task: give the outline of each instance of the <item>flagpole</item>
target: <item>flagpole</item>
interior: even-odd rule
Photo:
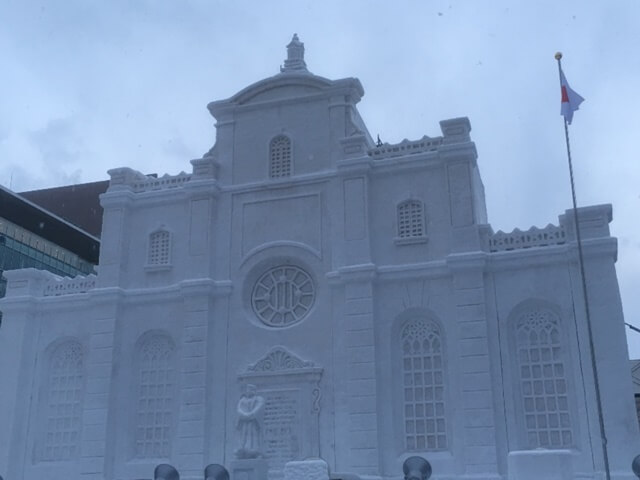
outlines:
[[[611,480],[606,436],[604,422],[597,367],[596,363],[590,312],[587,291],[582,244],[579,223],[572,162],[567,118],[563,115],[567,154],[570,178],[573,205],[574,221],[578,251],[582,287],[589,342],[591,362],[593,373],[601,439],[606,480]],[[562,53],[559,52],[554,55],[557,61],[561,87],[562,89],[562,74],[561,63]]]

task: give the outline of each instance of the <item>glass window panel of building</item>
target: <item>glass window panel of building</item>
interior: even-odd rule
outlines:
[[[33,233],[14,225],[4,219],[0,219],[0,271],[27,268],[35,268],[50,271],[55,274],[63,276],[75,276],[79,274],[85,274],[95,273],[94,265],[82,259],[76,255],[44,239]]]

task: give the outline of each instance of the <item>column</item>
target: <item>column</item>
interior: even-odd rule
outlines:
[[[337,407],[336,426],[336,456],[339,469],[365,475],[379,475],[379,465],[377,407],[377,384],[375,362],[375,334],[374,330],[372,270],[350,273],[344,284],[344,302],[340,319],[336,325],[336,358],[335,373],[337,381],[335,394]]]

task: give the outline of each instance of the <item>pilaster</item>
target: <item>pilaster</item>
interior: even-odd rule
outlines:
[[[187,268],[190,278],[203,278],[211,276],[210,267],[211,258],[215,249],[215,240],[212,233],[212,226],[215,222],[214,214],[216,210],[217,201],[219,194],[219,187],[216,179],[202,179],[186,183],[184,188],[187,193],[187,198],[189,215],[188,228],[188,254],[186,258]]]
[[[333,279],[336,289],[340,291],[343,302],[336,324],[336,340],[334,345],[336,361],[335,365],[342,365],[335,373],[337,379],[335,392],[337,413],[336,422],[336,452],[338,468],[343,471],[349,471],[364,475],[379,475],[379,465],[377,389],[374,319],[373,282],[374,274],[373,265],[341,271],[338,279]]]
[[[107,476],[111,467],[106,460],[110,457],[109,453],[114,446],[110,440],[113,436],[109,429],[113,393],[111,388],[113,363],[116,345],[116,321],[118,309],[118,300],[117,295],[109,294],[105,296],[92,296],[92,315],[86,320],[90,323],[88,352],[86,366],[86,379],[82,420],[82,441],[80,453],[80,476],[82,480],[103,479]]]
[[[340,224],[335,227],[341,235],[339,241],[342,255],[339,259],[343,262],[340,266],[365,264],[371,261],[371,251],[369,233],[369,181],[370,161],[366,158],[345,159],[338,163],[338,170],[340,174],[337,179],[340,185],[339,190],[339,197],[343,201],[333,204],[342,211],[342,218],[337,219]]]
[[[0,474],[7,478],[23,478],[25,474],[25,465],[30,461],[28,433],[30,409],[35,408],[32,402],[36,397],[31,390],[36,372],[38,329],[37,297],[41,296],[46,282],[56,276],[51,273],[30,268],[21,270],[3,272],[8,280],[6,297],[0,300],[0,308],[4,314],[0,336],[0,377],[2,384],[0,398]]]
[[[465,466],[465,474],[490,478],[497,477],[498,472],[494,407],[494,392],[490,364],[490,348],[488,336],[484,273],[485,255],[478,253],[451,255],[447,258],[447,263],[452,273],[454,306],[457,325],[457,339],[459,354],[460,391],[456,402],[459,406],[463,435],[458,441],[462,442],[462,450],[463,458],[458,461]]]
[[[207,348],[210,301],[210,285],[193,284],[182,288],[183,299],[182,338],[181,346],[180,379],[181,393],[177,431],[173,457],[183,479],[201,478],[202,470],[207,463],[205,459],[206,428],[207,422],[206,390]]]
[[[99,267],[97,266],[99,286],[103,287],[112,286],[120,286],[123,274],[127,272],[127,227],[128,211],[134,199],[134,194],[130,189],[126,182],[134,181],[129,177],[139,178],[140,174],[127,168],[108,171],[112,177],[109,190],[101,196],[101,205],[104,209],[102,228]]]

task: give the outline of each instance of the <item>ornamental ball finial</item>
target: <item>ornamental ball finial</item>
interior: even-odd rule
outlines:
[[[560,60],[562,58],[562,54],[561,52],[557,52],[555,55],[555,59],[558,60]]]

